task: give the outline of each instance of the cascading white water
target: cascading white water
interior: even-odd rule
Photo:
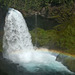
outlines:
[[[21,13],[14,9],[10,8],[6,16],[5,23],[4,31],[5,33],[4,32],[3,42],[3,46],[4,50],[9,51],[22,50],[33,50],[33,46],[31,40],[31,36],[29,32],[25,21]]]
[[[26,23],[23,17],[22,18],[22,14],[18,11],[12,8],[10,9],[9,10],[6,16],[5,22],[4,33],[3,39],[3,43],[4,55],[3,53],[4,58],[6,58],[10,60],[15,63],[17,63],[21,66],[22,66],[28,70],[29,71],[33,72],[40,71],[40,69],[47,71],[53,71],[51,70],[56,71],[58,72],[59,71],[65,71],[70,72],[68,69],[59,62],[55,61],[56,57],[52,55],[50,54],[52,53],[41,51],[37,51],[36,49],[36,52],[33,48],[33,45],[31,41],[31,37],[28,30]]]

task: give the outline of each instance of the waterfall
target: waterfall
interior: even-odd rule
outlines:
[[[36,52],[33,48],[33,45],[31,41],[31,36],[28,30],[27,25],[22,15],[19,11],[12,8],[10,8],[6,16],[5,21],[4,33],[3,40],[3,48],[4,52],[3,53],[3,57],[7,59],[12,61],[14,63],[20,64],[18,65],[21,66],[26,70],[30,72],[41,72],[39,71],[43,72],[47,72],[45,73],[49,72],[47,73],[54,72],[52,73],[56,72],[54,73],[62,72],[60,73],[65,72],[71,73],[70,72],[64,65],[57,61],[56,62],[56,57],[51,54],[50,52],[46,52],[41,50],[36,50]]]
[[[33,50],[33,45],[31,41],[31,36],[28,30],[27,25],[21,13],[18,11],[12,8],[10,8],[6,16],[5,21],[4,33],[3,40],[3,47],[4,51],[11,52],[11,51],[24,50]]]

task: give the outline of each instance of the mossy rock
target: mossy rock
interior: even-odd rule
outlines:
[[[56,59],[56,60],[60,62],[70,70],[70,71],[75,72],[75,58],[73,57],[62,54],[59,54]]]

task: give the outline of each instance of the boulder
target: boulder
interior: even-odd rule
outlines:
[[[56,60],[60,62],[70,70],[70,71],[75,72],[75,58],[73,57],[62,54],[59,54],[56,59]]]

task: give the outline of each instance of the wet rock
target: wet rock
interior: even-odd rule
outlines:
[[[73,57],[62,54],[59,54],[56,59],[56,60],[60,62],[64,65],[70,70],[73,72],[75,72],[75,58]]]

